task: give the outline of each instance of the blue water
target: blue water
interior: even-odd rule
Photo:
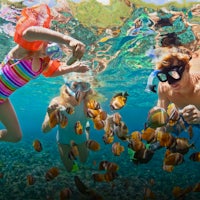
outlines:
[[[23,132],[23,140],[16,144],[4,143],[0,143],[0,173],[4,173],[4,177],[0,179],[0,200],[4,200],[17,199],[21,200],[52,199],[59,199],[59,191],[65,187],[71,187],[74,194],[71,199],[78,199],[87,198],[79,194],[72,180],[75,173],[67,173],[64,168],[60,160],[55,137],[56,133],[55,129],[47,134],[42,133],[41,127],[48,104],[51,99],[59,94],[59,88],[64,83],[62,77],[50,78],[48,79],[41,76],[35,80],[32,80],[29,84],[15,92],[10,98],[16,110]],[[113,156],[111,150],[111,145],[105,145],[102,140],[103,130],[97,131],[92,126],[91,138],[100,142],[102,149],[98,152],[91,152],[86,165],[89,168],[78,170],[77,175],[90,186],[106,196],[106,199],[114,199],[114,194],[119,199],[143,199],[144,187],[149,186],[152,190],[158,199],[173,199],[172,190],[174,186],[179,186],[183,188],[196,184],[200,179],[200,163],[191,162],[188,157],[194,151],[200,151],[200,140],[199,138],[200,130],[196,127],[194,138],[196,149],[191,149],[189,153],[185,156],[185,162],[179,166],[176,166],[173,172],[169,173],[162,170],[162,163],[165,150],[161,149],[156,152],[152,160],[146,164],[135,165],[129,158],[126,143],[122,142],[126,150],[120,157]],[[156,104],[157,94],[145,92],[147,78],[153,67],[150,57],[145,53],[147,49],[154,45],[154,33],[146,31],[145,38],[140,35],[131,39],[126,37],[126,32],[132,25],[137,13],[142,12],[139,8],[126,22],[121,29],[121,35],[115,38],[109,40],[100,46],[100,50],[107,45],[112,45],[111,50],[105,53],[108,57],[120,50],[120,54],[110,62],[106,70],[97,77],[100,86],[95,89],[107,99],[101,103],[102,108],[110,114],[109,101],[115,93],[127,91],[129,95],[126,106],[120,112],[124,121],[127,125],[130,133],[134,131],[141,131],[144,127],[149,109]],[[97,166],[92,165],[93,161],[99,162],[104,159],[116,162],[120,166],[118,179],[113,184],[105,183],[98,183],[94,184],[91,178],[91,174],[96,171]],[[80,25],[76,29],[75,33],[72,36],[82,39],[85,44],[89,45],[93,42],[99,40],[99,36],[94,35],[90,30]],[[1,41],[0,46],[1,50],[0,57],[1,61],[13,45],[12,38],[4,33],[0,33],[0,37]],[[60,168],[60,175],[54,180],[50,182],[46,182],[44,178],[45,171],[54,165]],[[43,151],[39,153],[35,152],[32,146],[33,139],[39,139],[43,145]],[[34,174],[37,178],[36,183],[31,186],[27,186],[26,181],[27,174]],[[190,193],[184,199],[200,199],[200,193]],[[150,186],[148,182],[152,177],[156,183]],[[84,60],[91,58],[87,51]],[[0,18],[0,25],[7,22]]]

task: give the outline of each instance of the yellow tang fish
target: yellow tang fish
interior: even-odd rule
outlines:
[[[111,110],[118,110],[125,106],[127,100],[127,96],[129,96],[127,92],[123,93],[121,93],[123,92],[119,93],[112,97],[111,101],[110,102],[110,106]]]

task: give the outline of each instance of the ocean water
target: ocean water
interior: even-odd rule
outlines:
[[[66,172],[60,160],[56,142],[56,128],[47,134],[42,133],[41,127],[48,104],[51,99],[59,94],[59,89],[64,82],[62,77],[48,78],[41,76],[35,80],[32,80],[29,84],[18,90],[10,97],[19,119],[23,132],[23,139],[18,143],[14,144],[2,142],[0,144],[0,175],[0,200],[32,200],[59,199],[59,194],[62,189],[66,187],[72,189],[72,195],[70,199],[91,199],[90,197],[79,192],[74,183],[74,176],[79,176],[89,189],[93,189],[102,195],[105,200],[114,199],[144,199],[146,188],[150,188],[155,195],[155,199],[176,199],[172,193],[173,188],[178,186],[184,189],[189,186],[193,186],[200,181],[200,163],[189,160],[189,156],[192,152],[200,150],[200,128],[194,128],[194,137],[191,141],[195,143],[195,149],[191,149],[185,156],[185,161],[180,165],[176,166],[172,172],[167,172],[162,169],[162,164],[165,151],[164,148],[156,151],[152,159],[147,164],[134,164],[130,159],[127,148],[127,143],[115,138],[125,147],[125,151],[119,156],[113,156],[110,144],[104,144],[102,140],[103,130],[95,130],[92,125],[91,138],[97,140],[101,146],[101,150],[97,152],[90,152],[88,160],[78,171],[70,173]],[[101,59],[106,58],[111,59],[106,69],[96,77],[98,85],[95,89],[104,96],[104,101],[101,102],[101,106],[107,113],[112,114],[109,105],[112,96],[119,92],[128,92],[129,96],[125,107],[119,111],[124,121],[127,125],[130,133],[134,131],[143,131],[149,109],[155,105],[157,100],[157,94],[145,92],[147,79],[153,67],[152,58],[146,50],[151,50],[156,41],[154,39],[156,34],[148,28],[141,30],[141,33],[132,37],[127,37],[128,32],[134,24],[133,22],[136,17],[142,15],[147,7],[137,6],[133,9],[130,9],[130,13],[123,22],[118,23],[113,20],[114,25],[110,25],[110,28],[114,28],[121,31],[116,37],[109,37],[109,34],[96,34],[103,27],[98,24],[98,19],[94,27],[86,25],[87,20],[85,21],[73,12],[70,21],[66,24],[62,23],[60,29],[69,31],[72,36],[84,42],[88,48],[82,60],[88,60],[97,57]],[[98,163],[103,160],[107,160],[119,164],[118,176],[113,182],[93,183],[92,174],[98,172]],[[14,45],[11,35],[5,33],[5,25],[9,23],[8,19],[1,16],[0,21],[0,60],[2,60],[7,53]],[[47,182],[45,179],[45,172],[52,167],[58,167],[60,173],[54,180]],[[36,138],[41,141],[43,148],[42,152],[36,152],[33,148],[32,143]],[[190,192],[181,199],[200,199],[200,192]],[[26,176],[32,174],[36,180],[33,185],[28,185]],[[183,10],[187,13],[187,8],[183,7],[169,7],[172,9]],[[96,43],[98,45],[92,54],[90,49]],[[70,13],[64,13],[67,17]],[[80,7],[76,7],[77,12]],[[53,23],[58,25],[58,21]],[[150,10],[156,8],[147,8]],[[111,8],[114,9],[115,5]]]

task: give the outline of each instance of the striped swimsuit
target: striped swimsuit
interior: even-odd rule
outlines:
[[[30,60],[19,60],[15,59],[11,60],[7,55],[0,66],[0,104],[1,104],[17,89],[21,87],[27,83],[31,80],[35,78],[41,74],[44,68],[42,64],[42,60],[43,61],[41,58],[41,64],[40,69],[36,72],[35,73],[32,69],[32,61]]]

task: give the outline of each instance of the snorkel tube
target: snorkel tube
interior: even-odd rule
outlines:
[[[157,85],[153,84],[153,81],[159,71],[160,70],[156,70],[152,71],[148,78],[147,83],[145,90],[147,92],[152,92],[156,93],[156,86]]]

